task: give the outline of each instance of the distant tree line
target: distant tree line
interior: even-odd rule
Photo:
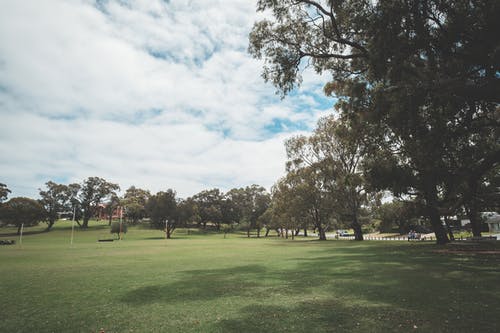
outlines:
[[[74,220],[82,228],[88,228],[90,219],[97,218],[100,210],[104,210],[108,217],[110,226],[113,213],[118,209],[124,220],[130,224],[149,223],[151,227],[165,230],[167,238],[170,238],[175,229],[180,226],[192,226],[204,229],[212,228],[216,230],[240,228],[244,230],[250,238],[251,230],[257,230],[258,236],[263,227],[261,216],[270,205],[270,195],[263,186],[254,185],[243,188],[235,188],[225,193],[217,189],[205,190],[186,199],[178,198],[174,189],[169,189],[153,194],[148,190],[130,186],[122,196],[118,196],[119,185],[98,177],[89,177],[81,183],[59,184],[52,181],[45,182],[45,187],[39,190],[40,199],[15,197],[5,202],[10,191],[5,184],[0,184],[0,224],[17,226],[19,232],[22,224],[30,226],[43,222],[47,224],[47,231],[51,230],[56,221],[63,216]]]

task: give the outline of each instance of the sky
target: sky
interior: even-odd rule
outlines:
[[[286,157],[284,142],[287,138],[312,130],[319,118],[333,112],[334,100],[323,95],[323,86],[327,79],[309,71],[303,71],[303,85],[282,101],[272,85],[264,82],[261,76],[263,61],[254,59],[248,53],[248,35],[254,23],[266,14],[256,13],[256,0],[129,0],[90,1],[84,0],[0,0],[0,168],[0,183],[5,183],[12,191],[10,197],[19,196],[38,197],[38,190],[49,180],[60,183],[81,183],[86,177],[97,176],[120,185],[122,192],[131,185],[149,190],[153,193],[171,188],[181,197],[188,197],[202,190],[216,187],[226,191],[232,188],[258,184],[268,188],[284,174]]]

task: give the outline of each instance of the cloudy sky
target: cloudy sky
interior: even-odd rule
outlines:
[[[86,0],[0,0],[0,182],[6,183],[13,192],[11,196],[37,196],[38,189],[48,180],[64,183],[79,182],[90,176],[98,176],[119,184],[123,190],[132,185],[156,192],[172,187],[183,198],[205,189],[216,187],[225,190],[257,183],[268,188],[284,173],[285,153],[283,141],[294,134],[312,129],[318,118],[331,112],[333,101],[323,96],[322,87],[325,79],[305,71],[303,86],[284,100],[279,99],[272,85],[264,83],[260,75],[262,63],[247,55],[248,33],[258,17],[255,0],[129,0],[90,1]]]

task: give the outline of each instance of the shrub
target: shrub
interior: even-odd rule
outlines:
[[[125,233],[127,233],[127,228],[128,230],[127,224],[122,222],[123,223],[117,222],[113,222],[110,227],[110,233],[112,234],[116,234],[118,239],[120,235],[120,232]]]

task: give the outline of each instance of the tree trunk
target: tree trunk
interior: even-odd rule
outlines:
[[[84,216],[83,221],[81,225],[81,228],[88,228],[88,224],[90,217],[85,217]]]
[[[474,203],[473,203],[468,207],[467,212],[467,214],[471,224],[472,231],[473,237],[481,237],[481,227],[482,221],[476,208]]]
[[[437,192],[435,185],[427,185],[424,195],[426,203],[426,211],[431,223],[431,225],[436,237],[436,244],[443,244],[450,243],[445,229],[441,221],[438,207]]]
[[[437,208],[431,205],[427,205],[427,213],[431,223],[431,225],[436,236],[436,240],[437,244],[445,244],[449,242],[446,231],[442,225],[439,212]]]
[[[298,236],[300,231],[300,228],[297,228],[295,231],[295,236]]]
[[[326,240],[326,235],[325,231],[322,226],[318,226],[317,228],[319,236],[319,240]]]
[[[360,241],[364,240],[362,231],[361,226],[356,216],[355,216],[352,222],[351,227],[353,228],[354,232],[355,239],[356,241]]]
[[[267,227],[266,230],[265,237],[268,237],[268,235],[270,231],[269,227],[268,229]]]
[[[49,221],[47,226],[46,231],[50,231],[53,226],[55,222],[56,221]]]
[[[18,227],[17,231],[17,235],[20,235],[21,227],[22,229],[22,225],[21,223]]]
[[[248,228],[247,231],[247,238],[250,238],[250,228]]]
[[[175,229],[175,227],[173,227],[167,226],[166,231],[166,237],[167,239],[171,239],[171,236]]]
[[[305,226],[304,229],[304,237],[307,237],[308,236],[307,232],[307,228]]]

